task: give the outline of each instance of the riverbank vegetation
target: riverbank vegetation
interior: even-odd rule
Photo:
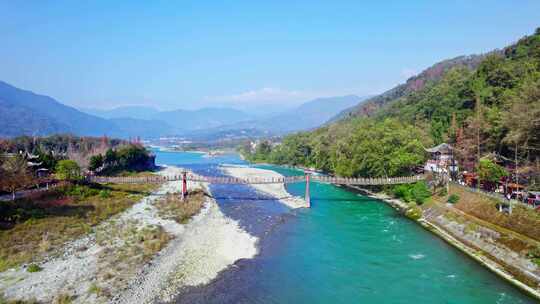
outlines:
[[[193,191],[190,191],[184,200],[182,200],[180,194],[176,193],[172,194],[168,194],[163,198],[159,199],[155,204],[156,208],[158,209],[158,213],[162,218],[175,220],[177,223],[184,224],[195,215],[200,212],[200,211],[203,206],[207,196],[203,190],[197,189]]]
[[[455,155],[462,169],[475,172],[481,159],[495,156],[516,161],[521,173],[540,172],[540,53],[540,28],[533,35],[525,37],[501,51],[496,51],[484,56],[473,65],[468,65],[458,62],[436,71],[442,76],[436,78],[423,75],[410,79],[406,84],[411,90],[401,90],[395,94],[384,94],[386,98],[375,98],[359,105],[360,109],[342,120],[315,130],[286,136],[280,143],[262,141],[254,147],[247,145],[241,148],[244,158],[254,162],[264,162],[312,167],[342,176],[380,177],[412,174],[416,168],[424,163],[426,156],[423,148],[444,142],[455,145]],[[535,184],[538,175],[531,174],[531,183]]]
[[[94,226],[106,219],[126,209],[145,196],[149,195],[157,186],[153,184],[107,184],[103,185],[93,184],[81,184],[65,183],[48,191],[40,192],[24,198],[0,204],[0,271],[23,263],[27,263],[49,254],[55,254],[55,249],[65,243],[91,231]]]
[[[120,175],[132,172],[139,172],[147,170],[151,170],[155,168],[154,160],[155,158],[147,149],[140,145],[132,144],[121,146],[116,149],[111,148],[107,150],[103,154],[99,153],[90,157],[89,162],[89,170],[94,171],[102,175]]]

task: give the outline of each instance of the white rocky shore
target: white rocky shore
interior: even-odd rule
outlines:
[[[180,188],[179,182],[168,182],[161,187],[157,193],[143,199],[125,212],[106,221],[95,228],[91,234],[65,245],[62,256],[45,261],[39,265],[44,269],[40,272],[30,273],[21,267],[0,273],[0,292],[6,299],[36,300],[43,302],[52,302],[56,296],[63,294],[74,296],[73,303],[98,303],[102,302],[125,303],[147,303],[170,300],[180,287],[197,285],[209,282],[221,271],[239,259],[251,258],[257,254],[256,239],[240,228],[237,222],[224,216],[213,199],[208,198],[201,212],[185,225],[161,218],[153,204],[159,196],[168,193],[178,192]],[[132,276],[122,277],[121,282],[125,279],[124,288],[111,290],[111,296],[107,298],[99,297],[91,288],[101,282],[99,272],[103,267],[99,259],[108,250],[96,238],[96,231],[101,231],[106,237],[113,238],[117,235],[112,231],[126,225],[136,225],[136,229],[142,229],[151,225],[159,225],[174,238],[146,265],[139,265],[139,269],[131,270]],[[168,167],[158,173],[162,175],[180,175],[181,168]],[[205,185],[190,183],[189,188],[205,187]],[[118,244],[124,240],[112,239],[109,243]]]
[[[306,202],[302,197],[293,196],[287,192],[283,183],[277,183],[275,184],[252,184],[251,186],[258,191],[274,197],[278,199],[283,203],[291,208],[295,208],[308,207]],[[256,178],[279,178],[284,177],[280,174],[270,170],[237,165],[225,165],[220,167],[225,174],[241,179]]]

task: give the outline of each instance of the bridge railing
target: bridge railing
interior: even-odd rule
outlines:
[[[336,177],[317,175],[312,175],[311,180],[325,183],[357,185],[385,185],[411,183],[426,179],[426,175],[419,175],[400,177],[357,178]],[[188,174],[186,180],[193,182],[199,182],[217,184],[262,184],[285,183],[291,183],[304,182],[306,179],[305,175],[281,177],[263,178],[250,178],[244,179],[232,177],[216,177],[204,176],[192,174]],[[159,183],[169,181],[177,181],[182,180],[182,175],[160,176],[155,176],[133,177],[121,177],[91,176],[87,177],[87,181],[101,183]]]

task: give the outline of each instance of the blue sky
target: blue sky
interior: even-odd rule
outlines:
[[[482,53],[511,43],[540,26],[540,1],[273,1],[18,1],[0,0],[0,79],[17,86],[54,97],[64,103],[80,107],[110,108],[121,105],[150,105],[163,109],[187,108],[228,105],[250,108],[271,104],[286,107],[315,97],[351,94],[365,95],[382,92],[438,61],[464,54]]]

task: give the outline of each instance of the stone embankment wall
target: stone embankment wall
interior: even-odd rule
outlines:
[[[425,210],[422,219],[420,220],[432,228],[436,228],[445,232],[470,249],[472,254],[483,259],[488,259],[496,266],[498,271],[506,272],[507,278],[511,278],[514,283],[520,283],[527,286],[518,286],[535,295],[540,295],[540,268],[529,255],[530,250],[536,246],[535,241],[526,239],[518,236],[510,232],[492,228],[482,224],[451,208],[435,205]]]

